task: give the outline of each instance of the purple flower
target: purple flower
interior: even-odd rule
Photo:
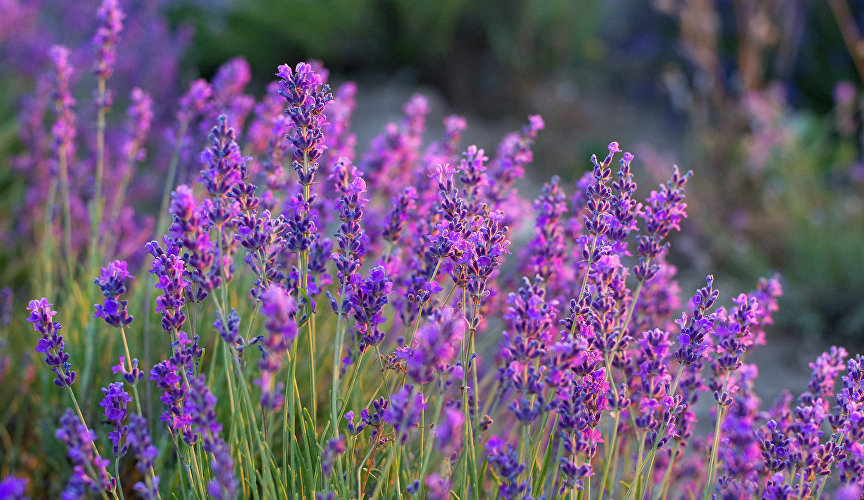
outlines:
[[[338,436],[340,437],[329,440],[321,455],[321,461],[322,473],[326,481],[332,475],[334,462],[338,456],[344,454],[347,450],[346,442],[344,437]]]
[[[186,407],[186,403],[190,390],[184,381],[184,373],[187,379],[194,377],[195,369],[203,353],[198,343],[200,339],[197,335],[191,341],[185,332],[180,332],[176,341],[172,343],[173,354],[168,358],[154,365],[150,372],[150,380],[154,380],[159,388],[163,390],[160,400],[166,405],[166,411],[161,415],[161,420],[166,423],[172,434],[182,437],[186,443],[190,446],[196,442],[198,437],[194,427],[195,423],[190,412]]]
[[[195,302],[202,302],[209,293],[221,284],[222,278],[218,270],[213,268],[216,255],[210,235],[210,211],[212,204],[209,199],[199,204],[190,187],[186,185],[180,185],[171,195],[171,203],[169,209],[173,221],[168,231],[172,244],[185,250],[184,260],[190,267],[185,274],[195,289],[185,295]]]
[[[513,196],[512,185],[515,180],[524,177],[524,167],[534,160],[531,148],[537,137],[537,133],[545,127],[543,119],[538,115],[531,115],[529,119],[529,123],[522,127],[521,132],[508,134],[499,145],[489,170],[490,181],[486,189],[486,195],[491,201],[492,209],[507,210],[508,217],[516,217],[515,209],[517,205],[505,203]]]
[[[272,284],[261,296],[262,304],[262,313],[267,319],[264,325],[268,332],[263,340],[261,348],[263,352],[259,365],[261,369],[261,378],[255,382],[262,388],[261,403],[264,408],[276,410],[284,404],[283,390],[285,385],[276,381],[283,357],[297,337],[298,331],[296,321],[297,303],[282,286]]]
[[[830,397],[834,396],[834,389],[836,380],[841,371],[845,369],[845,360],[848,356],[847,352],[843,347],[832,346],[829,351],[821,354],[814,363],[808,365],[812,371],[810,380],[808,383],[808,389],[814,397],[823,399],[826,403]]]
[[[425,129],[425,119],[428,112],[428,99],[416,93],[403,107],[404,117],[401,123],[388,123],[383,132],[372,140],[369,151],[365,154],[360,164],[360,168],[367,176],[370,186],[387,199],[396,194],[400,187],[410,184],[414,166],[420,155],[420,149],[422,142],[422,135]]]
[[[1,481],[0,482],[0,500],[29,500],[29,497],[25,495],[27,485],[30,479],[24,478],[20,478],[12,476],[8,476]]]
[[[60,168],[75,156],[76,118],[72,108],[75,104],[75,100],[72,96],[70,86],[70,80],[73,70],[70,60],[70,51],[67,47],[60,45],[53,45],[50,50],[50,55],[56,70],[56,74],[52,95],[56,120],[51,129],[52,145],[55,164],[53,168],[53,173],[57,173]]]
[[[324,84],[319,74],[313,72],[312,67],[305,63],[298,63],[294,71],[287,65],[279,66],[277,74],[280,78],[279,92],[287,102],[286,114],[291,118],[295,127],[287,136],[294,148],[293,159],[293,166],[298,176],[299,183],[304,190],[291,201],[293,206],[285,210],[289,228],[288,247],[293,252],[306,252],[312,245],[316,228],[311,214],[314,197],[310,194],[315,172],[319,166],[318,162],[326,148],[324,140],[324,127],[326,120],[323,109],[333,98],[328,85]],[[307,284],[303,283],[300,288],[306,289]]]
[[[228,123],[228,117],[221,114],[218,118],[218,124],[212,128],[209,137],[210,146],[201,153],[201,163],[208,167],[200,171],[199,181],[204,185],[214,204],[211,213],[212,220],[215,225],[221,226],[235,217],[238,209],[229,195],[232,189],[241,184],[246,174],[246,165],[252,158],[243,157],[239,146],[236,141],[236,132]]]
[[[185,302],[184,295],[191,283],[186,277],[185,263],[179,255],[179,249],[167,236],[163,238],[166,245],[164,251],[155,240],[147,244],[144,249],[154,257],[150,270],[157,278],[156,288],[163,291],[163,295],[156,298],[156,311],[162,315],[161,326],[167,332],[175,332],[180,330],[186,319],[183,309]]]
[[[437,445],[442,452],[444,456],[449,456],[461,449],[464,435],[463,428],[465,420],[464,413],[459,409],[452,407],[446,407],[443,412],[443,421],[435,427],[438,440]]]
[[[699,289],[691,301],[695,307],[692,317],[683,312],[681,319],[676,321],[681,329],[681,334],[677,337],[680,347],[674,354],[675,359],[685,364],[693,364],[705,357],[711,341],[709,334],[713,332],[714,323],[716,318],[714,314],[706,315],[707,311],[711,308],[719,295],[719,291],[713,289],[713,275],[706,278],[707,286]]]
[[[451,497],[450,493],[451,487],[450,481],[437,474],[432,474],[427,476],[424,482],[426,487],[425,494],[425,498],[432,500],[447,500]]]
[[[340,158],[334,168],[332,177],[338,181],[335,186],[337,192],[341,194],[337,202],[338,216],[341,222],[335,238],[336,248],[331,257],[336,263],[337,276],[340,283],[340,296],[345,296],[348,279],[362,266],[362,258],[366,251],[364,247],[364,234],[360,224],[363,214],[363,208],[368,200],[363,196],[366,192],[366,184],[362,176],[350,163],[346,158]]]
[[[345,157],[353,162],[355,156],[356,136],[350,131],[351,117],[356,106],[354,97],[358,88],[354,82],[346,82],[336,90],[333,101],[328,106],[328,120],[325,126],[325,140],[326,146],[325,155],[321,162],[325,165],[334,164],[338,158]]]
[[[387,409],[383,413],[383,418],[386,423],[393,425],[395,431],[399,434],[401,443],[404,445],[407,441],[409,431],[419,424],[422,411],[427,407],[427,399],[422,392],[414,392],[413,386],[409,385],[405,385],[395,393],[391,395]]]
[[[651,261],[668,248],[668,243],[663,242],[672,229],[680,230],[680,223],[686,216],[686,203],[684,203],[684,187],[693,172],[681,175],[676,165],[672,178],[666,184],[660,185],[659,190],[652,192],[646,200],[644,210],[640,215],[645,223],[645,233],[639,236],[638,252],[640,256],[640,263],[634,267],[634,273],[636,278],[641,281],[648,281],[657,273],[659,266]]]
[[[112,366],[111,369],[114,374],[120,373],[124,380],[128,383],[134,385],[143,378],[144,374],[138,367],[140,361],[136,358],[133,358],[131,362],[132,367],[131,371],[127,369],[127,365],[125,360],[125,356],[119,356],[119,364]]]
[[[541,194],[534,202],[534,209],[537,214],[535,226],[535,237],[528,246],[528,256],[523,267],[530,276],[539,276],[552,285],[558,287],[556,277],[564,265],[564,259],[566,252],[566,246],[564,238],[564,229],[561,223],[562,216],[567,212],[566,195],[560,186],[560,177],[554,176],[550,183],[544,184]]]
[[[234,472],[234,463],[229,446],[218,436],[222,428],[216,418],[215,407],[217,400],[210,391],[205,380],[203,373],[197,377],[189,377],[189,389],[184,410],[186,414],[195,427],[203,442],[202,448],[211,455],[210,466],[212,474],[211,479],[207,485],[207,492],[210,497],[219,500],[235,499],[239,485]]]
[[[120,32],[123,28],[124,13],[119,6],[117,0],[104,0],[98,10],[99,26],[92,42],[97,48],[98,52],[94,68],[94,72],[99,79],[106,80],[112,76],[115,64],[116,48]],[[105,103],[106,108],[111,104]]]
[[[501,497],[510,500],[521,498],[528,488],[528,481],[519,483],[519,477],[525,469],[525,464],[519,461],[518,454],[513,446],[497,436],[491,436],[486,445],[486,457],[490,464],[495,468],[501,479],[498,490]]]
[[[378,326],[387,321],[381,311],[388,301],[388,296],[392,287],[392,282],[387,276],[383,267],[379,266],[370,270],[368,278],[364,278],[359,274],[355,274],[350,277],[350,295],[349,299],[353,316],[355,320],[355,337],[357,341],[359,352],[363,352],[370,346],[377,346],[383,342],[385,335]]]
[[[113,491],[116,486],[116,480],[109,475],[106,468],[109,464],[109,461],[96,455],[94,444],[97,435],[87,427],[71,409],[67,409],[60,420],[61,426],[55,431],[55,437],[63,442],[67,450],[67,455],[73,466],[73,474],[69,482],[70,490],[82,491],[85,486],[95,493]]]
[[[134,162],[144,161],[146,151],[143,147],[149,134],[153,117],[153,101],[149,94],[140,88],[136,86],[131,92],[130,97],[131,103],[127,110],[126,138],[122,147],[123,155],[126,163],[120,172],[124,175],[131,175]]]
[[[778,427],[776,422],[772,420],[766,424],[767,430],[759,438],[763,457],[766,467],[773,472],[781,472],[789,467],[789,447],[790,443],[789,439],[785,437]]]
[[[60,387],[67,387],[72,385],[76,379],[76,373],[70,369],[69,354],[65,352],[65,342],[59,332],[62,325],[51,318],[58,313],[50,309],[53,304],[47,302],[45,297],[38,300],[31,300],[27,308],[31,313],[27,321],[33,323],[35,331],[42,335],[37,347],[37,351],[45,355],[45,364],[57,375],[53,382]]]
[[[153,445],[147,429],[147,422],[142,416],[135,414],[130,414],[128,422],[128,429],[127,444],[131,449],[137,460],[136,467],[139,472],[146,477],[145,482],[139,482],[134,485],[134,489],[140,493],[145,500],[150,500],[158,498],[159,475],[152,478],[148,476],[153,466],[153,462],[158,455],[158,449]]]
[[[243,260],[248,263],[255,274],[256,280],[251,291],[252,296],[259,299],[270,283],[279,283],[286,277],[278,264],[279,256],[283,253],[286,243],[282,236],[287,226],[284,216],[273,218],[267,209],[260,213],[255,210],[243,215],[236,220],[238,227],[234,239],[249,250]]]
[[[395,246],[399,244],[403,227],[409,217],[415,213],[416,207],[417,191],[413,186],[405,187],[399,195],[391,198],[391,204],[392,208],[387,215],[383,235],[384,240]]]
[[[101,388],[105,395],[99,405],[104,408],[104,417],[115,428],[109,434],[114,454],[119,457],[125,455],[129,445],[125,442],[128,431],[128,427],[123,422],[127,414],[127,403],[132,401],[132,397],[124,390],[122,382],[111,383],[108,388]]]
[[[467,325],[463,317],[449,307],[446,307],[436,312],[418,330],[414,338],[414,345],[410,350],[410,354],[406,360],[406,369],[409,376],[417,383],[422,385],[434,381],[436,377],[448,371],[457,355],[459,350],[459,345],[463,339]]]
[[[117,297],[126,292],[126,280],[134,277],[127,270],[127,263],[123,261],[114,261],[106,267],[101,268],[101,275],[93,280],[98,285],[105,299],[104,304],[95,304],[96,312],[94,317],[103,319],[111,326],[118,327],[127,326],[132,322],[133,318],[127,311],[128,300],[116,301]]]

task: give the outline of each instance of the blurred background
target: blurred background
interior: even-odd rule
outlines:
[[[442,117],[455,112],[468,118],[467,141],[493,151],[502,134],[518,128],[528,114],[541,114],[548,125],[537,140],[535,159],[522,190],[531,199],[550,176],[558,173],[570,187],[587,169],[589,154],[603,152],[611,139],[636,154],[635,173],[643,195],[668,177],[674,163],[696,174],[689,190],[690,215],[681,234],[674,236],[672,261],[678,266],[683,291],[698,288],[707,273],[715,274],[727,300],[734,292],[751,289],[760,276],[781,273],[786,292],[773,334],[774,351],[762,350],[763,374],[781,381],[794,371],[806,385],[807,363],[828,343],[840,343],[858,352],[864,344],[864,164],[862,157],[862,107],[864,103],[864,0],[582,0],[442,0],[426,2],[406,0],[120,0],[128,18],[120,43],[116,86],[133,81],[150,91],[163,121],[169,121],[178,97],[193,78],[212,78],[224,61],[242,56],[252,68],[247,93],[262,95],[278,64],[314,58],[325,63],[332,82],[356,81],[358,90],[354,124],[360,152],[388,121],[399,120],[402,105],[418,90],[432,101],[429,137],[440,135]],[[40,73],[48,69],[47,49],[53,42],[83,47],[72,55],[83,61],[95,23],[96,0],[0,0],[0,214],[4,221],[16,217],[25,180],[12,165],[27,139],[27,128],[17,117],[34,101]],[[8,233],[0,260],[6,284],[26,280],[21,246]]]

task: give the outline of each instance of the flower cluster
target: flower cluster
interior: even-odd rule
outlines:
[[[118,297],[127,291],[126,280],[134,277],[127,270],[127,263],[123,261],[114,261],[101,269],[101,276],[93,280],[100,288],[102,294],[105,298],[104,303],[95,305],[96,311],[94,317],[103,319],[111,326],[116,327],[127,326],[132,322],[133,318],[127,311],[128,300],[117,301]]]
[[[532,145],[545,124],[538,115],[500,143],[491,161],[479,146],[459,147],[465,119],[446,117],[443,136],[424,147],[429,101],[416,95],[405,105],[402,120],[386,126],[361,155],[349,126],[357,87],[348,83],[332,94],[320,62],[280,66],[269,95],[259,102],[242,92],[251,77],[248,63],[236,58],[219,69],[211,82],[198,80],[180,101],[170,148],[158,239],[145,245],[148,263],[110,259],[95,281],[103,298],[93,315],[121,331],[124,351],[120,357],[87,314],[76,314],[79,255],[93,267],[124,239],[93,218],[92,251],[82,252],[76,223],[103,201],[110,220],[123,217],[123,193],[145,151],[166,154],[146,144],[158,101],[140,90],[132,94],[121,150],[97,148],[94,164],[110,165],[104,198],[99,188],[64,200],[63,256],[68,257],[57,302],[72,310],[73,344],[67,346],[48,298],[31,301],[27,309],[55,383],[76,408],[65,413],[56,435],[66,447],[73,469],[64,498],[129,493],[156,500],[167,492],[215,499],[299,497],[308,498],[479,498],[490,491],[503,498],[664,498],[668,496],[809,498],[831,490],[860,496],[864,483],[864,358],[835,347],[814,361],[807,391],[764,410],[754,388],[758,370],[747,358],[764,340],[783,289],[775,276],[722,304],[713,276],[684,304],[667,248],[687,215],[685,188],[691,175],[678,172],[643,199],[637,197],[634,157],[613,141],[574,185],[554,176],[530,204],[513,187],[533,158]],[[69,52],[57,47],[53,85],[55,194],[65,192],[91,159],[78,158]],[[110,101],[104,85],[114,69],[114,51],[123,17],[114,0],[104,0],[96,43],[100,124]],[[88,363],[81,380],[104,385],[99,406],[105,428],[87,428],[86,419],[97,407],[89,386],[76,395],[69,353],[80,349]],[[712,434],[700,435],[698,398],[713,394]],[[117,479],[108,474],[96,430],[103,430],[116,458]],[[160,398],[159,422],[147,422],[146,397],[155,386]],[[138,265],[148,266],[154,288],[128,286]],[[133,357],[129,346],[163,350],[152,366]],[[129,344],[125,331],[138,304],[146,322]],[[25,495],[27,486],[13,477],[0,484],[0,495]],[[97,362],[119,359],[112,371],[123,379],[104,381]],[[44,238],[50,252],[56,232],[51,205]],[[149,338],[153,311],[166,335]],[[247,267],[234,265],[240,247]],[[11,326],[0,309],[0,327]]]
[[[31,313],[27,321],[33,324],[35,331],[41,334],[36,350],[45,355],[45,362],[55,375],[54,383],[60,387],[69,387],[74,383],[77,377],[76,372],[71,370],[70,355],[65,351],[66,343],[60,334],[61,324],[51,319],[58,313],[51,309],[52,304],[44,297],[38,300],[31,300],[27,309]]]

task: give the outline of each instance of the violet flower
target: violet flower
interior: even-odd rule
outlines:
[[[525,464],[520,462],[518,454],[512,445],[497,436],[491,436],[486,445],[486,457],[488,461],[497,472],[501,480],[498,491],[499,495],[503,498],[510,500],[521,498],[528,489],[529,483],[526,481],[520,483],[519,479],[525,468]]]
[[[135,414],[129,415],[128,426],[127,445],[132,451],[137,460],[136,467],[139,472],[146,478],[153,467],[153,463],[158,455],[158,449],[153,445],[147,429],[147,423],[143,416]],[[152,500],[158,497],[159,476],[155,476],[151,479],[146,481],[150,484],[143,482],[138,482],[132,487],[141,495],[144,500]]]
[[[207,486],[207,492],[210,497],[219,500],[230,500],[236,497],[239,484],[234,472],[234,462],[230,448],[219,436],[222,427],[216,419],[215,406],[217,401],[207,386],[204,374],[194,377],[189,377],[189,389],[184,410],[195,427],[203,442],[202,449],[211,455],[210,466],[212,474]]]
[[[120,8],[117,0],[104,0],[98,10],[99,26],[93,40],[93,45],[97,47],[98,52],[94,66],[94,73],[99,79],[106,80],[110,78],[114,70],[116,54],[116,47],[120,32],[123,28],[124,13]],[[106,107],[110,106],[110,101],[99,105]]]
[[[514,196],[512,185],[515,180],[524,177],[524,168],[533,161],[533,154],[531,149],[539,131],[545,128],[545,123],[539,115],[528,116],[529,123],[524,126],[520,132],[508,134],[500,143],[490,166],[488,175],[491,179],[486,189],[485,195],[490,201],[490,208],[494,210],[504,210],[508,218],[508,222],[517,218],[516,209],[520,203],[508,203]]]
[[[399,436],[401,444],[404,445],[407,441],[409,431],[419,424],[422,411],[427,407],[427,399],[422,392],[415,392],[413,386],[407,384],[395,393],[391,395],[387,409],[383,413],[383,418],[386,423],[393,425],[394,429]]]
[[[29,500],[30,497],[25,495],[29,479],[27,478],[20,478],[13,476],[6,476],[0,483],[0,500]]]
[[[99,405],[104,408],[103,416],[114,427],[113,431],[109,433],[109,438],[112,443],[112,449],[116,457],[121,457],[126,454],[128,447],[126,439],[129,429],[123,421],[127,415],[127,403],[132,401],[132,397],[124,390],[122,382],[118,382],[109,384],[108,388],[102,388],[102,391],[105,395]]]
[[[424,492],[427,499],[432,500],[447,500],[451,497],[450,493],[451,489],[451,484],[449,480],[437,474],[432,474],[427,476],[424,482],[426,487]]]
[[[209,208],[210,221],[216,228],[219,241],[214,254],[216,266],[215,270],[225,283],[231,281],[233,274],[233,260],[232,255],[236,249],[235,241],[231,234],[236,228],[235,220],[242,209],[236,189],[245,188],[244,179],[247,173],[247,164],[252,158],[243,156],[237,143],[235,130],[229,125],[227,116],[221,114],[218,119],[218,125],[212,128],[209,137],[210,146],[201,153],[201,162],[208,167],[201,171],[198,180],[203,183],[210,197],[212,204]]]
[[[376,346],[382,343],[386,335],[378,326],[387,321],[381,311],[388,301],[388,296],[392,288],[392,282],[387,276],[383,267],[379,266],[370,270],[367,278],[363,278],[359,273],[351,276],[349,281],[350,291],[349,301],[353,317],[355,321],[354,330],[359,352],[364,352],[369,346]]]
[[[75,104],[75,100],[72,95],[70,87],[70,81],[73,71],[70,59],[70,51],[67,47],[60,45],[53,45],[50,51],[51,58],[56,69],[55,79],[52,94],[56,119],[51,129],[52,147],[54,154],[55,165],[52,170],[57,173],[57,162],[61,161],[68,162],[75,156],[76,123],[76,117],[72,108]]]
[[[409,217],[416,212],[416,208],[417,190],[410,186],[403,189],[403,191],[391,199],[391,203],[392,209],[388,212],[382,237],[393,247],[399,244],[403,228]]]
[[[564,230],[561,224],[561,218],[567,212],[566,195],[560,186],[560,177],[554,176],[550,183],[544,184],[541,194],[534,202],[534,209],[537,214],[534,237],[527,247],[528,256],[523,267],[525,273],[531,276],[538,276],[551,285],[558,287],[556,277],[564,265],[564,259],[566,252],[566,245],[564,239]]]
[[[134,278],[127,270],[127,261],[114,261],[106,267],[101,268],[101,275],[93,280],[99,286],[104,297],[104,303],[95,305],[96,312],[94,318],[103,318],[109,326],[118,327],[124,327],[130,325],[134,317],[127,312],[127,300],[117,301],[118,297],[127,291],[126,280]]]
[[[110,462],[106,459],[102,458],[95,454],[94,445],[96,434],[85,426],[72,409],[67,409],[60,420],[61,426],[55,431],[55,437],[63,442],[67,450],[67,455],[73,466],[73,472],[66,491],[82,491],[85,487],[95,493],[113,491],[116,486],[116,480],[109,475],[106,469]]]
[[[132,367],[130,371],[127,367],[125,356],[119,356],[119,365],[113,365],[111,368],[114,374],[120,373],[123,379],[128,383],[134,385],[138,383],[143,378],[144,374],[139,368],[139,361],[137,358],[133,358],[131,362]]]
[[[420,155],[420,148],[425,127],[425,118],[428,113],[428,99],[416,93],[403,107],[404,117],[400,124],[388,123],[383,133],[372,140],[369,151],[365,154],[359,166],[366,175],[371,187],[388,199],[397,192],[397,186],[401,187],[410,183],[412,170]]]
[[[164,239],[166,246],[164,250],[154,241],[147,244],[144,249],[154,257],[150,270],[157,278],[156,288],[163,291],[163,295],[156,298],[156,311],[162,315],[161,325],[165,331],[171,333],[179,331],[187,318],[182,309],[185,303],[184,293],[191,283],[186,277],[185,268],[185,263],[179,255],[179,248],[172,243],[166,235]]]
[[[166,411],[162,413],[161,420],[166,423],[172,435],[181,436],[188,446],[194,445],[198,438],[190,412],[185,408],[189,390],[184,381],[184,373],[187,378],[194,377],[195,370],[203,353],[199,343],[200,339],[197,335],[191,340],[185,332],[179,332],[176,342],[172,342],[172,354],[169,358],[154,365],[150,372],[150,377],[163,392],[160,400],[166,405]]]
[[[316,228],[311,216],[312,204],[314,200],[310,189],[325,147],[323,128],[327,120],[323,113],[325,106],[333,99],[329,86],[322,83],[321,76],[313,72],[311,66],[305,63],[298,63],[294,71],[287,65],[280,65],[276,76],[280,77],[279,92],[287,101],[287,108],[285,112],[293,121],[295,128],[287,135],[294,148],[293,167],[297,173],[299,182],[303,189],[286,212],[290,233],[288,237],[288,248],[294,252],[305,252],[311,247]],[[305,282],[301,288],[306,289]]]
[[[346,82],[336,90],[333,100],[328,107],[328,121],[325,125],[325,141],[326,147],[325,154],[321,161],[325,165],[333,164],[340,158],[344,157],[351,161],[355,158],[356,136],[350,129],[352,115],[356,106],[355,99],[357,88],[355,82]]]
[[[660,186],[658,191],[652,191],[646,202],[644,210],[640,215],[645,223],[645,234],[640,235],[638,249],[640,263],[634,267],[634,275],[638,281],[648,281],[659,271],[659,265],[651,262],[669,246],[668,242],[663,242],[672,229],[680,230],[680,223],[687,215],[684,201],[684,187],[692,174],[691,170],[682,176],[676,166],[672,177],[667,183]]]
[[[360,268],[365,253],[363,231],[360,224],[363,214],[364,205],[369,201],[364,197],[366,190],[366,184],[362,176],[350,163],[346,158],[340,158],[334,169],[334,177],[340,181],[335,188],[341,195],[337,202],[338,208],[338,216],[341,221],[339,229],[335,237],[337,247],[330,257],[336,262],[337,279],[340,283],[340,296],[345,296],[348,279]]]
[[[329,440],[322,452],[321,459],[321,465],[323,477],[327,480],[330,478],[333,472],[333,465],[338,456],[344,454],[347,450],[346,442],[344,436],[339,436],[339,437]]]
[[[464,318],[450,307],[445,307],[435,312],[418,330],[414,338],[414,344],[410,349],[405,361],[407,374],[418,384],[423,385],[433,381],[442,374],[451,369],[453,362],[459,353],[459,344],[463,339],[467,325]]]
[[[168,232],[174,246],[182,248],[184,252],[183,260],[189,267],[185,274],[192,286],[186,289],[186,297],[195,302],[201,302],[216,288],[221,284],[222,278],[218,272],[212,268],[215,259],[213,242],[210,237],[210,210],[211,204],[207,201],[199,204],[190,187],[185,185],[180,185],[171,194],[171,203],[169,209],[173,221]]]
[[[69,354],[65,352],[66,345],[60,333],[61,324],[51,319],[58,313],[50,309],[53,304],[47,302],[45,297],[38,300],[31,300],[27,308],[31,313],[27,321],[33,324],[35,331],[42,335],[37,347],[37,351],[45,355],[45,362],[55,375],[54,383],[60,387],[70,387],[76,380],[76,372],[70,369]]]
[[[696,295],[691,299],[694,309],[692,316],[683,313],[681,319],[676,321],[681,329],[681,333],[678,337],[680,348],[673,354],[676,360],[686,365],[695,363],[707,355],[707,351],[710,345],[711,339],[708,335],[712,332],[716,317],[713,313],[706,315],[707,311],[711,308],[719,295],[719,291],[713,289],[713,276],[709,275],[706,279],[707,285],[697,291]]]
[[[283,406],[284,400],[284,385],[276,380],[284,355],[290,348],[297,336],[298,332],[296,321],[297,305],[293,297],[280,285],[271,284],[267,290],[261,295],[262,305],[262,313],[267,319],[264,325],[269,333],[264,337],[261,347],[263,354],[259,364],[261,371],[261,378],[255,381],[262,389],[261,403],[264,408],[275,410]]]

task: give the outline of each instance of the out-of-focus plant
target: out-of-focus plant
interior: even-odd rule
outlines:
[[[163,11],[167,2],[122,1],[123,11],[135,21],[125,24],[122,18],[111,20],[112,28],[93,15],[100,3],[94,0],[70,2],[50,0],[27,1],[7,0],[0,2],[0,60],[4,61],[0,82],[0,155],[4,167],[0,173],[0,188],[4,195],[0,204],[3,280],[21,282],[25,269],[20,266],[21,236],[31,242],[42,233],[42,210],[49,195],[66,196],[51,188],[52,173],[60,173],[50,156],[53,134],[44,125],[44,118],[62,106],[68,122],[77,120],[82,126],[70,123],[66,160],[70,187],[69,204],[70,218],[89,226],[88,206],[97,198],[103,199],[101,208],[119,236],[133,213],[123,206],[141,204],[154,184],[150,172],[135,170],[135,164],[162,147],[162,141],[153,141],[149,149],[143,146],[149,135],[161,138],[175,121],[169,109],[151,104],[176,100],[180,90],[181,57],[192,35],[187,27],[170,28]],[[68,73],[63,95],[51,95],[58,72],[50,47],[61,42],[68,52],[63,56]],[[110,62],[110,72],[92,72],[90,67],[104,43],[124,55]],[[79,249],[90,231],[71,230],[71,244]],[[126,193],[133,176],[137,189]],[[106,82],[103,92],[95,91],[102,79]],[[96,164],[102,165],[102,176],[96,175]],[[122,244],[123,239],[114,237],[110,244]],[[22,201],[18,194],[23,190],[27,193]],[[109,30],[95,36],[99,29]],[[129,247],[120,255],[129,255]]]
[[[670,67],[663,77],[671,98],[688,119],[694,157],[707,167],[705,177],[693,187],[701,194],[693,212],[715,263],[740,278],[783,268],[791,307],[780,319],[785,328],[801,332],[859,339],[864,323],[864,312],[858,305],[864,297],[864,263],[864,220],[853,165],[860,162],[862,148],[856,84],[838,84],[832,112],[820,114],[817,108],[833,101],[825,84],[824,70],[846,75],[861,62],[857,20],[844,0],[815,4],[800,2],[736,2],[732,4],[701,0],[658,1],[654,4],[677,21],[685,64]],[[830,46],[842,45],[839,24],[851,52],[833,63],[846,63],[845,73],[825,66],[816,83],[813,37],[832,28]]]
[[[243,55],[256,71],[264,72],[284,54],[327,60],[329,67],[342,71],[364,72],[373,68],[386,71],[407,69],[442,88],[455,102],[465,104],[481,101],[486,109],[495,112],[492,104],[504,96],[523,106],[529,90],[548,74],[563,73],[568,77],[575,75],[580,62],[603,57],[603,46],[598,40],[600,21],[612,9],[604,2],[593,1],[576,4],[562,0],[496,1],[443,0],[429,3],[410,0],[345,0],[305,1],[246,0],[242,2],[204,2],[185,0],[172,9],[175,18],[195,25],[197,35],[191,58],[204,68],[214,68],[227,58]],[[282,22],[287,16],[296,20],[296,27]]]

